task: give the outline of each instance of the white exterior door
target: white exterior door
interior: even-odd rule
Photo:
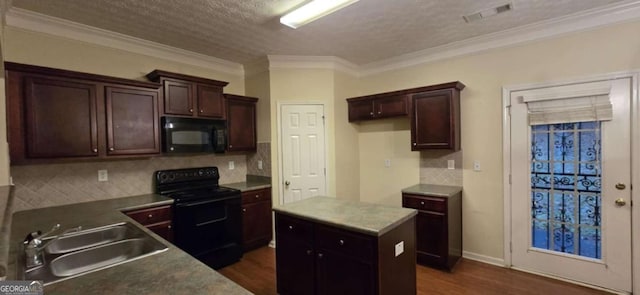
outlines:
[[[326,194],[325,140],[324,105],[309,104],[299,105],[281,105],[281,128],[282,140],[281,147],[283,203],[287,203],[300,200],[314,196]]]
[[[524,90],[511,92],[510,129],[511,181],[509,196],[511,203],[511,262],[513,267],[581,282],[623,292],[632,292],[631,219],[631,121],[630,109],[632,82],[630,78],[592,82]],[[587,89],[595,89],[595,85],[610,85],[611,119],[562,123],[558,124],[531,123],[531,103],[525,102],[527,96],[549,97],[559,90],[577,95]]]

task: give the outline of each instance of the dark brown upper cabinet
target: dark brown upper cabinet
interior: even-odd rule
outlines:
[[[409,114],[409,104],[408,95],[404,94],[392,94],[388,95],[384,94],[351,98],[347,99],[348,103],[348,110],[349,122],[352,122],[385,118],[401,116],[405,116]]]
[[[455,151],[460,150],[460,91],[466,86],[459,82],[452,82],[443,84],[435,85],[430,89],[425,89],[412,95],[411,132],[411,147],[412,151],[430,149],[443,149]]]
[[[96,159],[110,157],[136,157],[160,154],[160,138],[158,112],[159,84],[28,65],[6,62],[7,125],[11,164],[23,164],[73,159]]]
[[[162,83],[164,91],[163,102],[161,105],[161,112],[163,115],[196,117],[220,119],[225,119],[225,100],[223,94],[223,88],[229,83],[227,82],[214,80],[157,70],[146,75],[151,81]]]
[[[227,109],[227,128],[228,136],[227,151],[257,151],[256,118],[256,106],[258,98],[243,96],[229,94],[225,94]]]

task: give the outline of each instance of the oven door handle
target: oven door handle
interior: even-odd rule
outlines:
[[[198,227],[207,225],[215,223],[226,220],[227,218],[226,213],[225,216],[221,218],[216,219],[207,221],[206,222],[198,223],[195,225]]]
[[[202,205],[207,204],[224,201],[228,199],[229,198],[221,198],[219,199],[208,200],[197,202],[192,202],[178,203],[174,205],[177,207],[190,207]]]

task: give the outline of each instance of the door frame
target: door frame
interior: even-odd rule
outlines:
[[[510,85],[502,87],[503,159],[503,213],[504,231],[503,250],[505,267],[512,268],[511,239],[511,187],[510,183],[511,173],[511,136],[510,119],[511,93],[513,92],[531,89],[597,81],[624,78],[630,78],[632,86],[630,90],[631,136],[631,182],[640,187],[640,152],[634,152],[634,148],[640,148],[640,107],[638,94],[640,69],[633,71],[624,71],[605,74],[595,75],[572,79],[538,83]],[[631,214],[632,250],[632,293],[640,293],[640,235],[633,235],[634,230],[640,230],[640,205],[632,206]],[[639,189],[631,190],[631,205],[634,199],[639,199],[640,195]]]
[[[282,102],[277,102],[276,118],[277,122],[277,141],[278,169],[278,199],[279,205],[284,204],[284,198],[283,167],[282,163],[283,159],[282,148],[282,106],[293,106],[297,105],[302,106],[315,105],[319,105],[323,107],[324,119],[323,117],[324,141],[324,165],[326,173],[324,174],[325,182],[324,186],[325,192],[328,192],[328,177],[330,172],[328,168],[328,148],[327,119],[327,106],[325,102],[305,101],[286,101]]]

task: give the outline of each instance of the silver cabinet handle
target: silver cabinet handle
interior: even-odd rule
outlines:
[[[200,113],[203,113],[203,111],[204,110],[200,109]]]
[[[148,217],[149,219],[153,218],[153,214],[149,214]]]
[[[293,226],[291,225],[289,225],[288,228],[289,230],[293,230]]]
[[[373,116],[374,114],[374,112],[370,112],[370,115]]]
[[[171,229],[172,227],[173,226],[169,225],[168,224],[167,229]]]
[[[344,240],[340,239],[342,240],[339,240],[339,243],[342,247],[345,243]]]
[[[323,254],[322,253],[318,253],[318,258],[321,258],[319,259],[323,258]]]
[[[111,148],[110,146],[109,151],[114,151],[115,150],[112,146]]]
[[[193,109],[189,109],[189,112],[192,113],[193,113]]]
[[[243,207],[242,212],[246,212],[246,208],[244,208]]]
[[[420,202],[421,205],[425,205],[425,202],[423,201]]]
[[[312,250],[308,250],[310,249],[306,250],[306,254],[309,255],[313,254],[312,253]]]
[[[97,153],[98,151],[97,147],[96,149],[95,147],[93,150],[93,153]]]
[[[259,199],[260,196],[259,195],[255,195],[255,198],[258,199]]]

